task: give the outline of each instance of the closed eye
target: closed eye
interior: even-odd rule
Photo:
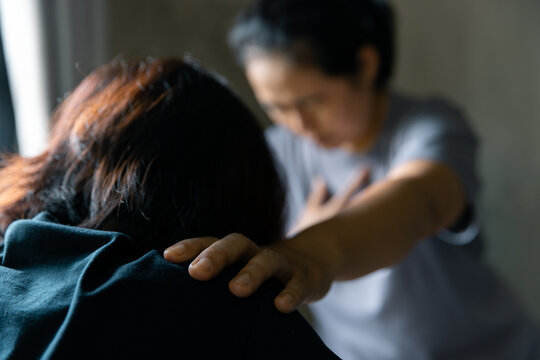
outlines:
[[[296,100],[296,105],[301,108],[310,107],[310,106],[319,105],[325,101],[326,97],[324,94],[314,94],[316,95],[312,95]]]

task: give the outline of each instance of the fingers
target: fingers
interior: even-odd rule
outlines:
[[[303,267],[297,267],[293,275],[287,283],[285,287],[274,300],[275,307],[282,313],[290,313],[303,303],[314,301],[323,298],[329,290],[332,281],[332,277],[327,277],[324,273],[312,271],[315,269],[313,268]]]
[[[328,196],[328,191],[324,179],[320,176],[316,176],[312,181],[310,193],[306,201],[306,207],[311,207],[318,206],[325,202]]]
[[[172,262],[177,263],[184,262],[190,260],[194,258],[205,249],[211,245],[218,240],[218,238],[212,237],[197,237],[199,238],[194,238],[182,240],[175,244],[165,250],[163,255],[166,260]]]
[[[360,187],[365,186],[368,182],[370,178],[371,173],[370,168],[366,167],[360,171],[358,176],[355,179],[351,185],[351,188],[357,189]]]
[[[229,286],[230,291],[235,295],[241,297],[245,297],[250,295],[256,291],[264,281],[274,276],[284,282],[290,277],[291,270],[289,265],[282,256],[270,249],[265,248],[250,260],[237,276],[230,281]]]
[[[253,258],[229,284],[230,291],[235,295],[241,297],[246,297],[254,293],[261,285],[265,281],[271,277],[275,277],[287,284],[284,289],[275,299],[274,303],[276,307],[280,312],[289,313],[293,311],[309,297],[310,293],[308,285],[309,281],[305,278],[307,272],[296,271],[294,275],[292,269],[284,258],[276,252],[265,248]]]
[[[319,293],[320,284],[313,280],[316,271],[309,267],[296,265],[293,270],[292,264],[297,263],[288,261],[281,253],[284,249],[265,248],[261,249],[249,239],[240,234],[231,234],[221,239],[210,237],[203,237],[183,240],[165,250],[164,256],[168,261],[177,262],[186,261],[196,256],[189,268],[189,272],[192,277],[199,280],[207,280],[216,276],[227,266],[237,261],[251,259],[235,278],[230,281],[229,288],[234,295],[244,297],[251,295],[269,278],[275,277],[286,285],[283,291],[278,295],[274,301],[275,306],[280,312],[287,313],[294,311],[301,303],[312,298],[314,293]]]
[[[281,247],[265,248],[261,249],[249,239],[240,234],[231,234],[221,239],[210,237],[203,237],[183,240],[165,250],[164,256],[168,261],[181,262],[196,257],[189,267],[189,272],[192,277],[199,280],[207,280],[216,276],[227,266],[237,261],[251,259],[235,278],[230,281],[229,288],[234,295],[244,297],[251,295],[260,287],[262,283],[270,278],[275,277],[287,285],[274,300],[275,307],[281,312],[289,313],[295,310],[299,305],[305,301],[319,298],[327,292],[331,280],[324,278],[316,268],[303,261],[294,261],[294,252],[287,252]]]
[[[289,313],[293,311],[302,303],[307,299],[307,290],[305,286],[305,282],[298,277],[293,277],[287,284],[284,290],[275,298],[274,303],[275,307],[282,313]]]
[[[260,249],[256,244],[246,237],[240,234],[234,233],[216,241],[200,253],[190,265],[188,270],[190,275],[197,280],[208,280],[216,276],[227,266],[238,261],[248,259],[254,256]]]

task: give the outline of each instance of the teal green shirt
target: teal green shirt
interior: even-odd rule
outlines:
[[[99,231],[56,224],[50,215],[43,213],[32,220],[15,221],[7,230],[0,263],[0,359],[48,359],[159,358],[170,357],[192,359],[259,359],[294,358],[324,359],[335,358],[297,311],[289,315],[280,314],[273,306],[273,298],[279,290],[279,285],[273,282],[266,285],[252,297],[241,299],[231,295],[226,286],[239,267],[231,268],[212,281],[199,283],[188,275],[186,264],[177,265],[165,261],[156,250],[140,251],[128,236],[120,233]]]

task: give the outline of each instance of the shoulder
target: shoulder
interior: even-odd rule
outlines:
[[[444,98],[439,96],[434,96],[426,98],[415,98],[394,93],[392,101],[392,107],[390,112],[391,120],[395,125],[395,129],[398,134],[408,131],[433,132],[458,132],[475,137],[474,132],[467,119],[463,111],[456,105]]]
[[[37,312],[25,307],[32,324],[20,324],[29,328],[40,326],[47,351],[44,357],[74,358],[83,354],[88,358],[100,358],[104,356],[113,358],[174,356],[213,358],[246,358],[247,348],[255,353],[259,350],[252,343],[270,347],[275,344],[276,350],[288,339],[271,337],[275,333],[287,333],[283,329],[301,330],[308,335],[311,330],[298,314],[287,316],[277,313],[273,301],[281,286],[275,281],[266,282],[255,295],[244,299],[233,297],[228,288],[228,283],[240,269],[242,264],[231,266],[215,279],[205,282],[194,280],[188,274],[188,264],[173,264],[165,261],[158,250],[142,250],[128,237],[120,233],[107,232],[62,225],[39,216],[32,220],[21,220],[12,224],[7,232],[3,266],[8,266],[24,275],[23,280],[30,279],[42,288],[31,289],[20,297],[27,300],[34,295],[39,304],[54,303],[53,309],[44,306]],[[20,309],[23,305],[19,302],[11,305],[15,309]],[[313,334],[310,338],[314,343],[317,336]]]
[[[128,354],[137,357],[141,356],[156,357],[179,355],[189,358],[197,356],[205,358],[223,357],[243,358],[243,354],[249,346],[255,319],[261,316],[260,312],[268,312],[265,302],[277,293],[277,284],[264,286],[255,296],[243,299],[234,297],[228,289],[228,283],[240,268],[240,264],[231,267],[213,280],[201,282],[190,277],[187,270],[189,264],[171,264],[164,260],[158,251],[153,250],[138,257],[125,257],[114,266],[89,267],[87,275],[93,275],[92,279],[81,277],[82,291],[75,294],[72,303],[76,304],[66,322],[69,326],[56,348],[56,352],[69,354],[76,350],[72,344],[82,344],[89,339],[86,334],[92,334],[94,346],[90,353],[98,357],[106,353],[124,357]],[[84,334],[76,330],[82,326],[86,329]],[[130,251],[122,246],[118,251]],[[180,350],[174,344],[181,344]]]
[[[441,97],[432,97],[424,99],[416,99],[400,95],[393,95],[386,135],[388,139],[390,167],[395,168],[406,163],[417,160],[429,160],[449,166],[461,178],[469,199],[475,199],[479,184],[476,172],[476,158],[478,146],[478,138],[459,108]]]
[[[390,149],[391,157],[400,160],[410,160],[417,156],[430,158],[436,154],[444,155],[442,160],[457,151],[467,157],[473,157],[478,144],[478,137],[461,110],[450,102],[440,97],[432,97],[424,99],[418,99],[394,94],[389,112],[388,123],[383,134],[387,139]]]
[[[228,289],[228,283],[238,272],[241,268],[241,264],[235,264],[227,268],[215,278],[204,282],[193,279],[188,272],[189,263],[174,264],[165,260],[158,251],[153,250],[117,268],[114,276],[110,278],[110,285],[121,290],[120,295],[125,299],[127,292],[140,294],[136,299],[131,301],[157,305],[176,304],[170,309],[166,310],[170,316],[180,316],[186,318],[194,318],[203,314],[218,316],[215,320],[227,318],[227,312],[221,311],[228,307],[242,307],[248,308],[257,306],[256,302],[261,298],[257,297],[249,299],[240,299],[233,296]],[[151,311],[159,312],[163,311],[163,306],[158,306]],[[272,286],[264,288],[265,293],[272,293]]]
[[[297,311],[291,314],[282,314],[275,309],[273,300],[280,290],[280,284],[274,279],[265,282],[255,294],[246,298],[239,298],[232,295],[228,288],[228,283],[244,265],[239,263],[230,266],[214,279],[203,282],[192,279],[187,272],[187,264],[176,265],[168,263],[156,252],[150,252],[143,257],[133,276],[126,280],[138,295],[138,299],[132,299],[138,308],[147,307],[148,313],[139,315],[139,320],[144,319],[147,324],[160,324],[159,338],[154,339],[156,344],[163,344],[180,339],[184,340],[182,355],[213,357],[254,358],[267,359],[280,357],[290,352],[301,355],[291,349],[296,346],[309,347],[317,350],[322,355],[313,358],[330,358],[332,354],[324,345],[318,336]]]

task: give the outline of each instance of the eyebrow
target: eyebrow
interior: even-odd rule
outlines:
[[[299,98],[295,100],[295,103],[298,105],[316,100],[319,100],[325,96],[326,94],[321,92],[317,92],[317,93],[310,94]]]
[[[293,101],[293,106],[301,106],[312,101],[318,100],[326,96],[326,94],[321,92],[316,92],[318,93],[309,94],[298,98]],[[270,102],[260,102],[259,104],[264,111],[270,111],[273,109],[282,109],[290,107],[291,105],[286,104],[279,102],[274,103]]]

